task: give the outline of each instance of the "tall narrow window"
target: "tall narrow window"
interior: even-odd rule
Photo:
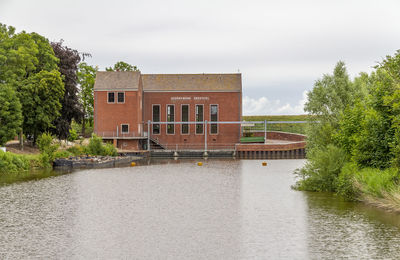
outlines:
[[[167,105],[167,122],[174,122],[175,120],[174,115],[175,113],[174,109],[174,105]],[[167,134],[174,134],[174,124],[167,124]]]
[[[196,121],[197,122],[203,122],[204,117],[203,116],[203,105],[196,105],[195,115]],[[196,134],[203,134],[203,123],[199,124],[196,124]]]
[[[153,105],[152,110],[152,121],[155,122],[160,122],[160,105]],[[152,134],[160,134],[160,124],[153,124]]]
[[[114,103],[115,101],[115,93],[113,92],[109,92],[108,95],[108,103]]]
[[[184,122],[188,122],[189,120],[189,105],[182,105],[181,108],[181,121]],[[181,133],[184,134],[188,134],[189,132],[189,124],[182,124],[181,127]]]
[[[118,98],[117,96],[118,103],[124,103],[125,101],[125,93],[123,92],[118,92]]]
[[[217,122],[218,120],[218,105],[211,105],[210,108],[210,121],[213,122]],[[216,124],[211,124],[210,131],[211,134],[217,134],[218,132],[218,125]]]

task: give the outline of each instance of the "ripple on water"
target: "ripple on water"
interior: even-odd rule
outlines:
[[[299,192],[289,189],[294,182],[292,171],[304,164],[304,160],[270,160],[267,167],[262,167],[260,160],[208,160],[199,168],[194,160],[164,160],[136,167],[77,171],[71,174],[0,187],[0,258],[68,258],[91,259],[95,258],[178,259],[247,259],[251,258],[292,259],[375,258],[396,259],[400,257],[400,224],[397,217],[359,204],[345,202],[329,194]]]

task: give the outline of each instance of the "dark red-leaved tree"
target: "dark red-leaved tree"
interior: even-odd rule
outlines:
[[[54,51],[55,55],[59,60],[59,70],[63,78],[64,85],[65,89],[65,94],[61,101],[62,107],[61,116],[55,120],[54,124],[55,128],[53,131],[58,137],[62,139],[66,139],[69,135],[69,131],[71,124],[72,119],[78,122],[80,122],[83,116],[83,110],[78,98],[77,77],[78,65],[81,59],[78,51],[62,45],[63,41],[62,40],[58,42],[52,42],[51,45]]]

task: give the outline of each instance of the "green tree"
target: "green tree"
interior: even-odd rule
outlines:
[[[54,70],[50,72],[41,71],[25,80],[19,90],[19,97],[22,104],[22,109],[24,118],[23,123],[23,128],[28,137],[32,139],[35,143],[38,136],[42,133],[55,127],[52,123],[60,115],[61,105],[60,100],[64,95],[64,87],[60,72]]]
[[[303,178],[297,183],[297,187],[301,189],[317,191],[335,191],[335,182],[340,172],[341,168],[348,159],[348,155],[345,150],[335,144],[335,140],[342,140],[337,136],[337,132],[340,126],[340,121],[346,109],[352,108],[354,104],[364,93],[358,88],[362,84],[354,85],[350,80],[344,63],[340,61],[337,64],[332,75],[324,75],[322,79],[316,81],[313,90],[308,93],[308,100],[305,106],[305,110],[313,116],[309,117],[311,121],[307,130],[307,164],[297,172]]]
[[[85,134],[86,123],[93,124],[94,97],[94,86],[97,70],[98,72],[98,67],[91,66],[84,62],[79,64],[78,77],[78,81],[80,88],[79,97],[83,108],[84,116],[82,122],[82,134]]]
[[[19,132],[22,123],[22,119],[21,105],[19,100],[15,92],[11,86],[4,84],[0,84],[0,142],[0,146],[2,146],[8,141],[15,137]]]
[[[131,65],[127,63],[122,61],[118,61],[113,67],[106,67],[106,71],[139,71],[137,67],[138,66]]]

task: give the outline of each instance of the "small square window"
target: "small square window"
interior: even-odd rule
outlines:
[[[121,127],[122,133],[129,133],[129,125],[127,124],[122,124]]]
[[[118,92],[118,103],[124,103],[124,92]]]
[[[115,93],[113,92],[109,92],[108,95],[108,103],[114,103],[115,101]]]

